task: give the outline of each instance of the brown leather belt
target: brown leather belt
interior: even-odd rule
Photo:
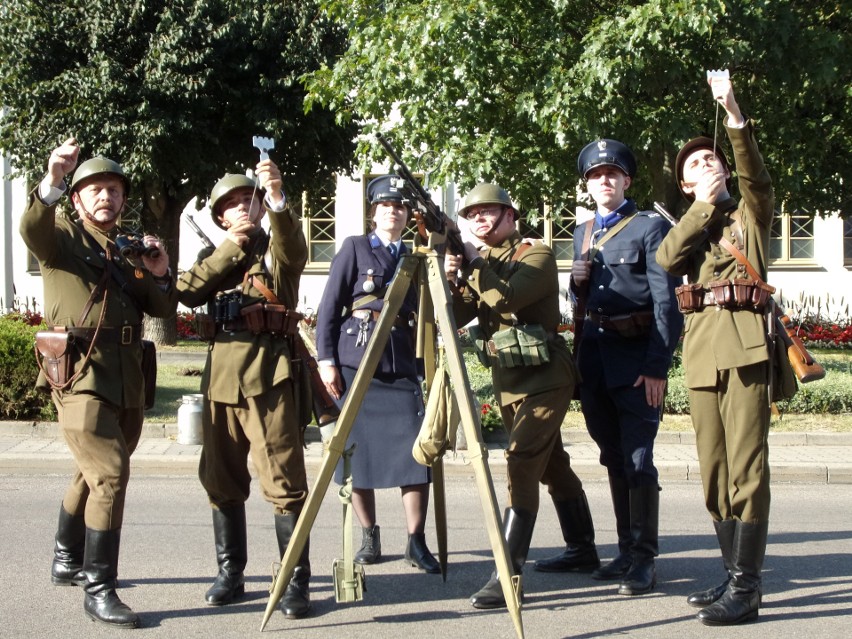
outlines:
[[[654,311],[638,311],[636,312],[613,316],[604,315],[592,312],[587,312],[586,319],[597,326],[604,329],[611,330],[621,333],[630,331],[633,329],[643,329],[651,326],[654,316]]]
[[[142,325],[127,325],[120,327],[106,327],[102,326],[97,332],[97,337],[98,343],[104,343],[124,345],[138,344],[142,338]],[[92,327],[69,327],[66,331],[76,339],[90,341],[94,338],[96,329]]]
[[[377,322],[381,312],[374,310],[354,310],[351,314],[354,318],[363,320],[366,319],[371,319],[375,322]],[[407,319],[402,316],[398,315],[394,320],[393,326],[399,328],[408,328],[414,326],[414,319],[413,314],[411,320]]]

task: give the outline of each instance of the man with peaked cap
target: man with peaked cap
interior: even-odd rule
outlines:
[[[425,528],[429,499],[430,469],[417,463],[410,453],[423,419],[424,408],[419,379],[420,370],[415,356],[414,323],[417,307],[416,291],[413,284],[407,292],[348,438],[348,446],[356,446],[351,458],[352,506],[362,528],[362,545],[353,558],[358,564],[374,564],[382,558],[380,527],[377,523],[375,489],[400,487],[408,537],[404,559],[410,565],[431,574],[440,573],[440,566],[426,545]],[[317,350],[321,376],[330,395],[342,406],[367,350],[367,346],[384,303],[384,295],[396,272],[398,257],[409,251],[400,237],[412,213],[398,187],[397,175],[384,175],[371,180],[367,187],[367,200],[373,229],[368,234],[346,238],[332,262],[328,280],[317,313]],[[335,472],[335,482],[344,484],[342,459]]]
[[[180,302],[192,308],[205,304],[215,311],[207,319],[204,337],[211,340],[201,385],[204,401],[202,413],[203,446],[198,473],[211,505],[218,574],[204,597],[207,605],[225,605],[243,596],[245,589],[244,571],[247,561],[246,501],[249,497],[251,478],[245,460],[250,453],[264,497],[273,507],[279,558],[285,553],[308,493],[304,454],[304,428],[310,420],[310,400],[304,397],[303,363],[296,363],[292,337],[298,329],[299,314],[295,313],[300,277],[307,260],[307,247],[298,215],[287,207],[280,170],[271,159],[264,159],[255,167],[258,182],[242,174],[227,174],[213,188],[209,204],[213,221],[226,232],[225,239],[211,254],[182,275],[177,284]],[[306,543],[279,606],[287,619],[306,617],[310,610],[310,581],[309,543]],[[266,214],[270,217],[271,235],[259,225]]]
[[[83,587],[85,614],[94,620],[116,627],[136,628],[140,618],[116,595],[119,548],[131,455],[139,441],[143,420],[144,389],[141,338],[143,314],[164,318],[175,312],[176,293],[169,270],[169,258],[163,245],[153,235],[142,238],[147,249],[139,255],[124,257],[116,246],[117,222],[126,204],[130,183],[120,164],[99,156],[77,165],[79,147],[72,137],[50,153],[47,174],[31,195],[19,229],[26,244],[38,261],[44,281],[46,320],[56,337],[68,335],[69,345],[65,357],[72,363],[66,381],[40,373],[38,387],[52,394],[63,434],[77,468],[61,505],[51,577],[54,585]],[[56,206],[67,189],[77,218],[58,212]],[[65,187],[65,177],[73,172],[69,190]]]
[[[479,250],[467,241],[464,255],[446,255],[445,267],[453,292],[453,311],[460,326],[476,318],[483,337],[493,347],[482,354],[490,363],[495,391],[510,442],[506,450],[509,502],[504,514],[503,533],[515,574],[520,575],[527,557],[539,508],[539,483],[547,486],[561,524],[567,548],[558,559],[559,570],[588,572],[599,567],[591,516],[581,481],[574,472],[562,443],[561,426],[570,403],[577,378],[576,368],[564,339],[556,333],[560,321],[558,271],[553,251],[543,243],[523,239],[516,229],[518,213],[507,192],[496,184],[481,183],[469,192],[459,213],[482,246]],[[482,610],[507,606],[498,577],[494,572],[486,584],[470,598],[473,606]],[[500,349],[505,342],[510,352],[516,345],[522,356],[517,359]],[[533,348],[520,350],[519,339],[536,343]]]
[[[596,206],[595,217],[576,228],[570,290],[587,311],[575,353],[582,380],[579,397],[589,433],[599,446],[601,464],[607,468],[618,537],[618,555],[591,575],[598,580],[620,580],[619,595],[638,595],[649,592],[656,583],[655,558],[658,554],[659,492],[658,473],[653,460],[653,445],[658,430],[668,373],[683,324],[674,293],[677,282],[656,263],[656,251],[671,225],[657,213],[638,210],[635,202],[625,196],[637,169],[633,152],[618,140],[602,139],[589,143],[578,155],[578,172]]]
[[[765,282],[770,233],[774,210],[774,189],[755,140],[753,122],[742,115],[729,78],[709,78],[713,98],[727,111],[724,124],[733,149],[741,198],[739,202],[730,195],[730,169],[727,159],[711,138],[702,137],[689,141],[679,152],[676,162],[677,185],[691,205],[660,247],[656,259],[672,274],[685,277],[700,289],[700,303],[687,311],[683,358],[706,505],[712,518],[727,575],[720,585],[688,596],[688,604],[702,608],[697,617],[706,625],[731,625],[757,618],[762,596],[761,573],[766,547],[770,501],[768,450],[769,408],[767,329],[762,305],[734,305],[725,293],[734,279],[742,285],[755,284],[745,268],[724,244],[737,248]]]

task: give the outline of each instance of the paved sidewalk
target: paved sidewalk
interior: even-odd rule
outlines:
[[[770,461],[773,482],[852,484],[852,433],[770,433]],[[45,471],[64,471],[71,463],[71,457],[56,423],[0,422],[0,473],[18,470]],[[146,424],[138,447],[133,456],[133,470],[155,474],[195,474],[202,446],[177,444],[177,423]],[[655,460],[662,480],[681,480],[700,481],[700,476],[693,433],[662,432],[658,435],[655,448]],[[604,479],[607,473],[599,463],[597,447],[585,431],[577,429],[563,430],[563,439],[578,475],[584,479]],[[310,426],[306,432],[308,443],[306,453],[309,470],[314,471],[320,464],[322,453],[318,430]],[[461,450],[444,457],[447,473],[471,473],[467,451]],[[506,464],[503,452],[505,442],[488,443],[488,462],[495,469]]]

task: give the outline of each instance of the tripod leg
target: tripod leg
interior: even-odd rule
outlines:
[[[366,349],[365,355],[357,372],[343,406],[333,434],[328,443],[328,452],[322,462],[313,488],[310,492],[294,529],[288,546],[281,560],[281,565],[270,590],[270,595],[260,629],[263,630],[281,598],[301,555],[338,461],[343,453],[354,421],[386,345],[394,322],[410,285],[419,260],[417,256],[408,254],[402,258],[395,277],[386,295],[383,309]]]
[[[502,532],[502,522],[490,472],[487,462],[487,449],[482,440],[475,407],[467,390],[470,386],[456,335],[457,328],[452,312],[451,298],[441,259],[436,253],[428,256],[429,288],[444,342],[450,374],[461,415],[462,425],[468,445],[470,457],[485,518],[485,522],[506,604],[513,621],[518,637],[524,638],[520,601],[520,576],[515,576]]]

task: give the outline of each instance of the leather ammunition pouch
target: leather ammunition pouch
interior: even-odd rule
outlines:
[[[287,309],[284,305],[265,302],[257,302],[241,309],[240,314],[245,323],[245,328],[255,334],[265,333],[293,335],[298,331],[298,324],[304,316],[300,313]]]
[[[74,347],[75,337],[63,327],[57,327],[53,329],[37,332],[35,336],[35,348],[41,357],[39,361],[40,367],[52,387],[64,387],[68,382],[73,371],[74,355],[76,351]]]
[[[688,284],[676,287],[675,292],[679,308],[684,313],[699,311],[707,307],[713,306],[730,310],[746,310],[760,312],[765,310],[770,300],[775,288],[762,281],[742,278],[719,280],[708,282],[706,290],[700,283]]]
[[[683,313],[689,313],[700,310],[704,307],[704,298],[705,292],[702,284],[698,283],[692,284],[685,284],[675,288],[675,293],[679,309]]]
[[[487,343],[489,351],[492,355],[496,356],[501,367],[506,368],[512,368],[522,366],[535,366],[550,362],[550,358],[547,333],[540,324],[524,324],[513,326],[495,333]]]
[[[210,341],[214,339],[216,335],[216,324],[214,318],[210,314],[204,313],[197,313],[195,317],[195,328],[196,332],[201,339]]]

